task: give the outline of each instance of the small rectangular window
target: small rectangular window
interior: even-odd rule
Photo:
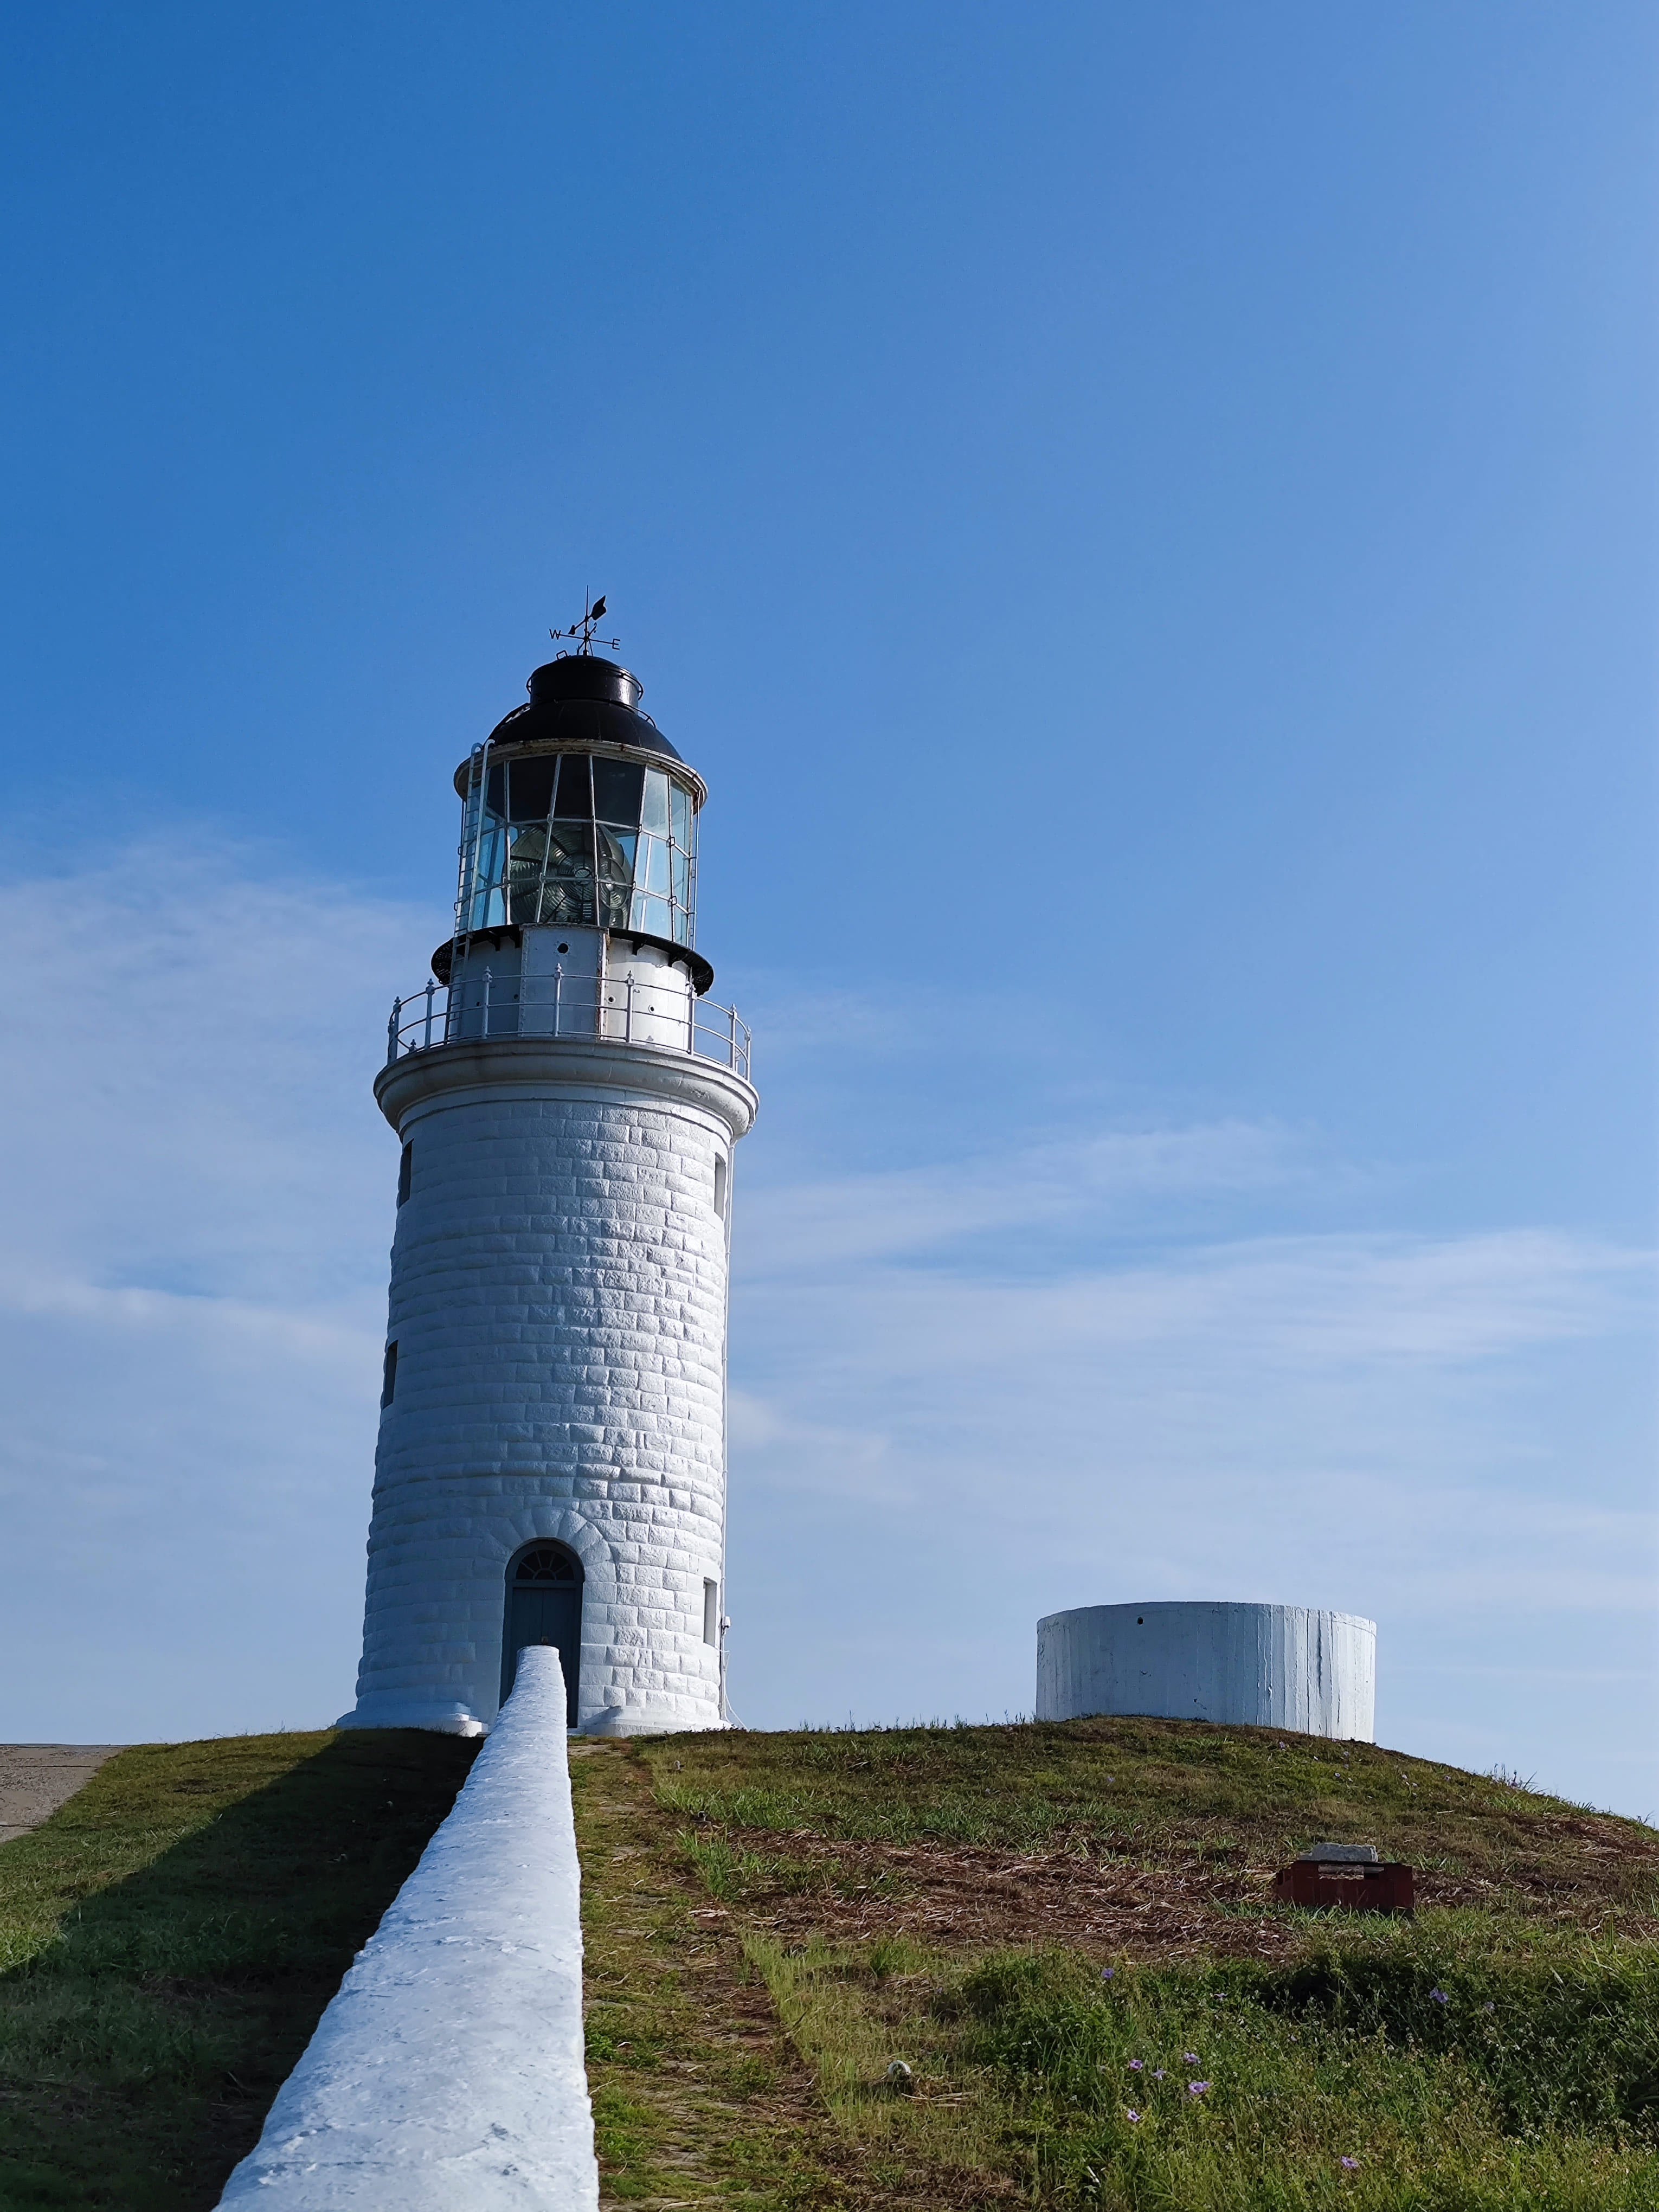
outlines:
[[[394,1340],[386,1346],[385,1354],[382,1395],[380,1403],[383,1409],[392,1403],[395,1389],[398,1358],[398,1343]]]
[[[719,1641],[719,1584],[714,1580],[704,1579],[703,1625],[703,1639],[706,1644],[717,1645]]]
[[[402,1147],[397,1192],[397,1204],[400,1207],[407,1201],[411,1192],[413,1142],[407,1142]]]
[[[714,1180],[714,1205],[717,1216],[723,1220],[726,1217],[726,1206],[727,1167],[726,1160],[722,1158],[715,1160]]]

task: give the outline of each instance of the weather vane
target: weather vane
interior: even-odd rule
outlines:
[[[606,611],[606,600],[603,593],[590,605],[586,592],[584,614],[580,621],[564,629],[554,629],[550,631],[550,637],[556,641],[563,638],[580,639],[578,651],[584,655],[592,652],[596,626]],[[608,639],[599,638],[597,642],[613,650],[621,647],[619,636]]]

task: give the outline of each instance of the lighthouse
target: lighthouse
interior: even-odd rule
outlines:
[[[755,1118],[748,1030],[709,997],[714,970],[695,946],[697,832],[707,788],[642,708],[639,679],[597,652],[587,617],[571,649],[533,672],[527,693],[456,771],[463,825],[454,928],[421,990],[394,1006],[374,1097],[401,1145],[357,1705],[341,1725],[486,1732],[512,1686],[520,1650],[550,1644],[560,1651],[572,1729],[611,1735],[717,1727],[725,1722],[726,1376],[732,1149]]]

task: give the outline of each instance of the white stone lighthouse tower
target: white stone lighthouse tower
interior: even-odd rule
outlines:
[[[709,1728],[723,1723],[726,1338],[732,1146],[755,1117],[747,1030],[706,997],[714,971],[693,948],[697,824],[706,787],[640,708],[641,685],[583,644],[533,672],[528,696],[456,772],[464,823],[455,935],[433,958],[434,983],[396,1006],[375,1097],[403,1145],[357,1705],[343,1724],[478,1733],[490,1725],[526,1643],[560,1649],[574,1726],[595,1734]]]

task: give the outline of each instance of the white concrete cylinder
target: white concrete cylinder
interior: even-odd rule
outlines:
[[[1039,1620],[1036,1715],[1042,1721],[1105,1715],[1137,1715],[1258,1726],[1369,1742],[1374,1735],[1376,1624],[1340,1612],[1283,1605],[1217,1601],[1162,1601],[1079,1607]]]
[[[756,1112],[756,1094],[736,1073],[685,1051],[636,1042],[507,1036],[409,1054],[382,1070],[375,1088],[380,1107],[410,1152],[392,1259],[388,1382],[377,1451],[363,1648],[356,1709],[342,1724],[478,1733],[491,1725],[501,1699],[509,1567],[526,1546],[550,1542],[576,1554],[581,1571],[577,1726],[596,1734],[719,1726],[723,1720],[718,1620],[723,1608],[727,1230],[732,1147]]]

